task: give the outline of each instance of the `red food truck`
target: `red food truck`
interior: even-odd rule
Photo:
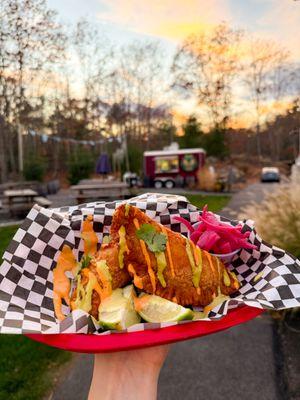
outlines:
[[[170,189],[176,186],[183,186],[189,183],[193,183],[197,181],[197,173],[203,166],[205,162],[205,157],[206,153],[204,149],[199,148],[187,149],[180,149],[171,147],[167,150],[149,151],[144,152],[144,181],[146,186],[153,186],[158,189],[164,187]]]

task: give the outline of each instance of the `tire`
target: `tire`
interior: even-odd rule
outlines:
[[[160,180],[155,180],[154,182],[154,186],[156,189],[160,189],[164,187],[162,186],[164,186],[162,181]]]
[[[168,189],[173,189],[175,186],[175,182],[172,180],[167,180],[165,183],[165,187]]]

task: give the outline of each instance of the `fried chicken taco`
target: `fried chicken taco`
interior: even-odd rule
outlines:
[[[76,263],[69,249],[64,248],[54,271],[54,302],[56,315],[59,320],[65,318],[61,311],[62,298],[73,310],[81,309],[89,313],[105,329],[123,329],[142,320],[152,322],[177,321],[183,319],[191,319],[195,316],[190,307],[203,307],[206,313],[216,305],[238,290],[240,285],[235,275],[225,267],[219,258],[195,245],[193,241],[176,232],[174,232],[153,220],[136,207],[126,204],[118,207],[114,213],[110,233],[109,240],[105,239],[97,252],[97,237],[92,228],[92,220],[89,216],[83,223],[82,237],[84,241],[84,255],[80,263]],[[75,284],[70,297],[70,282],[67,286],[63,276],[66,270],[72,270]]]

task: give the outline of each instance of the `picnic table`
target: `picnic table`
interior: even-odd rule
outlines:
[[[100,181],[96,182],[84,184],[80,184],[71,186],[71,190],[74,192],[78,204],[83,203],[89,200],[94,200],[115,199],[124,198],[129,194],[128,185],[123,182],[106,182]]]
[[[16,190],[4,190],[4,197],[7,202],[7,207],[10,214],[23,213],[29,211],[35,203],[47,208],[51,205],[50,201],[44,197],[38,196],[37,192],[31,189],[20,189]]]
[[[10,190],[31,189],[36,187],[38,184],[38,182],[36,181],[10,181],[12,182],[8,182],[0,184],[0,193],[4,193],[4,191],[9,190]]]

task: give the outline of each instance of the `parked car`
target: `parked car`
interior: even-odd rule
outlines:
[[[262,167],[261,178],[261,182],[280,182],[280,173],[278,168],[276,167],[264,167],[263,169]]]

